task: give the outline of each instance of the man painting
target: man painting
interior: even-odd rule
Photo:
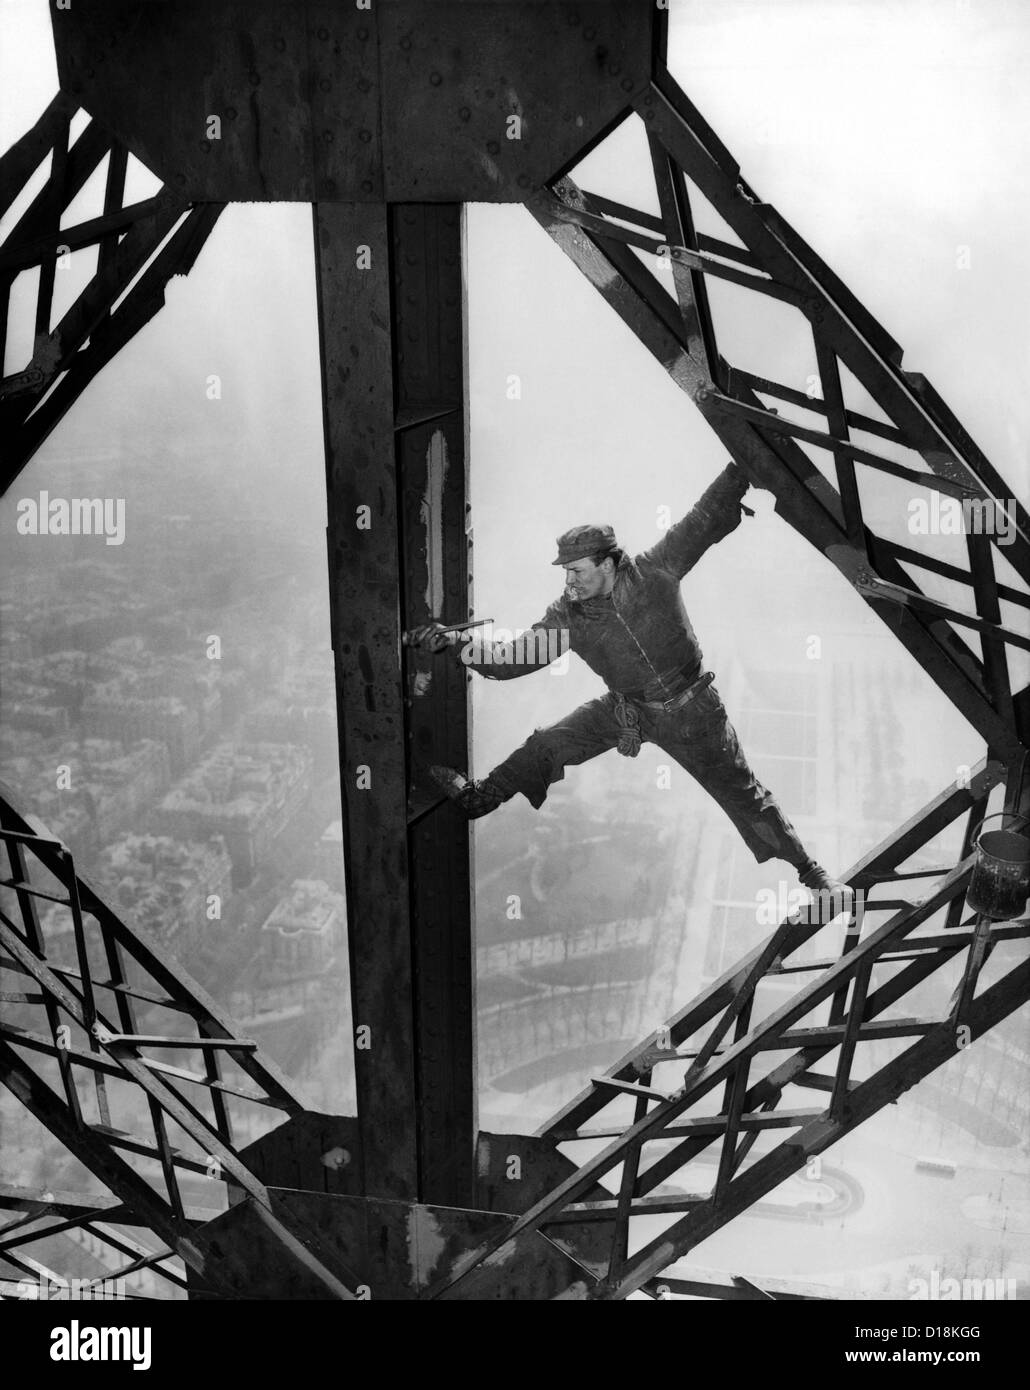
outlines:
[[[539,809],[553,783],[563,779],[565,770],[612,749],[636,757],[642,742],[653,742],[687,770],[722,807],[759,863],[776,856],[796,868],[801,883],[819,895],[821,915],[840,909],[852,893],[812,859],[771,793],[754,777],[709,672],[704,671],[701,649],[682,600],[680,583],[709,547],[739,527],[748,478],[732,461],[683,519],[669,529],[655,546],[632,558],[622,552],[609,525],[580,525],[559,537],[556,564],[565,570],[565,590],[535,625],[509,646],[468,639],[433,622],[411,632],[409,642],[427,652],[462,649],[461,661],[487,678],[509,679],[528,675],[571,649],[605,681],[607,693],[579,707],[555,725],[538,730],[482,780],[470,781],[453,768],[433,767],[433,776],[466,815],[473,819],[489,813],[519,792]]]

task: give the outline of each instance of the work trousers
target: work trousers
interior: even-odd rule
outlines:
[[[654,743],[680,765],[720,804],[759,863],[777,857],[797,866],[808,856],[793,826],[783,814],[773,795],[759,782],[748,763],[716,689],[711,683],[683,708],[666,713],[629,700],[639,715],[640,741]],[[552,784],[564,779],[564,768],[587,761],[615,747],[627,730],[614,715],[619,698],[612,692],[583,704],[555,725],[535,730],[528,740],[490,773],[488,780],[509,796],[520,792],[538,809],[543,803]]]

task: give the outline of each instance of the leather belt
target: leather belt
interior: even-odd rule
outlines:
[[[667,712],[671,712],[684,707],[713,682],[715,677],[713,672],[704,672],[687,686],[684,690],[664,701],[645,701],[631,695],[625,696],[646,709]]]

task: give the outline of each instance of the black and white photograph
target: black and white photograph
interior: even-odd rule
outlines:
[[[334,1345],[343,1329],[326,1302],[680,1302],[657,1325],[709,1339],[716,1359],[788,1328],[828,1371],[863,1363],[996,1366],[1030,1292],[1030,124],[1030,6],[1020,0],[0,0],[0,1293],[36,1362],[203,1373],[193,1339],[231,1326],[261,1368],[262,1302]]]

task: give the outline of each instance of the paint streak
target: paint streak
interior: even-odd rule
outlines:
[[[496,185],[500,185],[502,181],[502,177],[498,167],[492,158],[485,152],[480,152],[478,158],[480,166],[490,181]]]
[[[366,709],[370,712],[375,712],[374,675],[372,663],[368,648],[362,643],[358,648],[358,662],[363,681]]]
[[[553,239],[585,274],[590,282],[604,295],[607,290],[618,291],[622,285],[621,277],[611,264],[599,256],[579,228],[569,223],[552,221],[548,230]]]
[[[449,463],[445,433],[438,428],[432,434],[427,449],[427,484],[420,508],[420,520],[426,529],[426,554],[428,577],[425,599],[427,611],[435,618],[440,619],[444,593],[443,529],[443,494]]]
[[[407,1237],[410,1263],[420,1284],[424,1286],[431,1280],[446,1250],[447,1242],[437,1218],[428,1207],[414,1204],[409,1211]]]

